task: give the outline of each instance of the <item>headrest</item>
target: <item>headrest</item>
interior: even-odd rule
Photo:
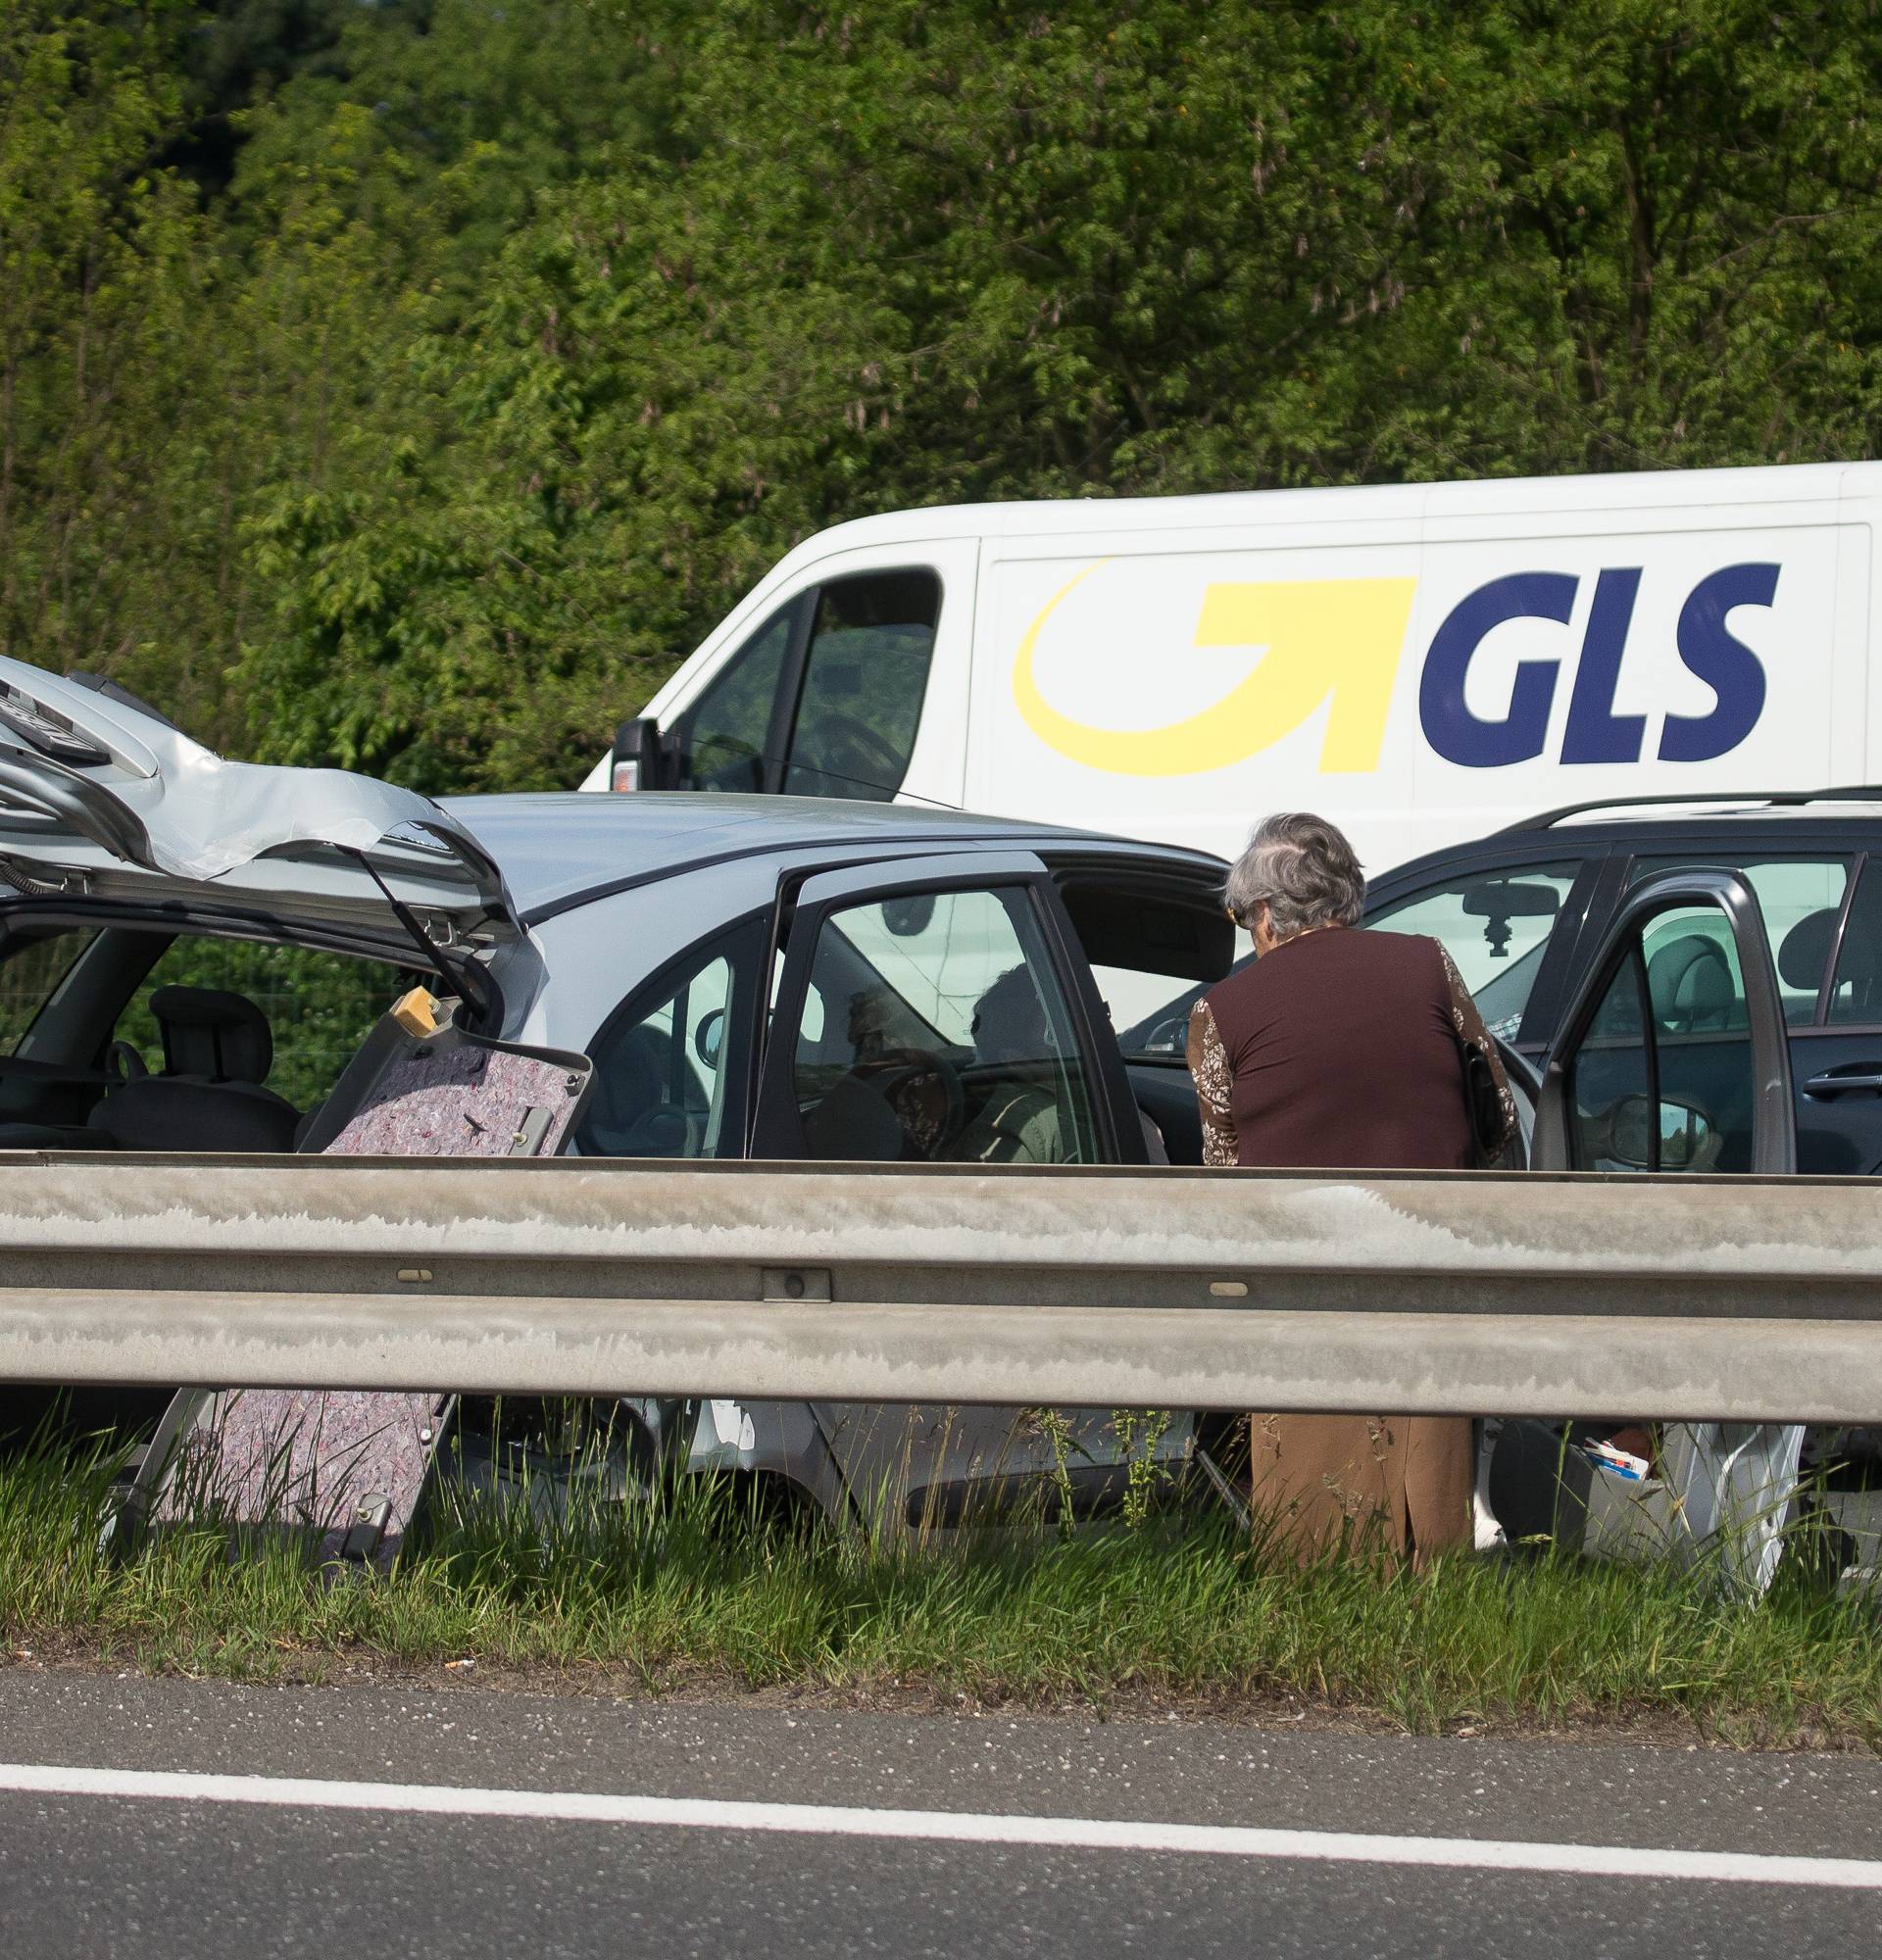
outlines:
[[[1826,907],[1808,914],[1789,929],[1779,949],[1777,963],[1780,977],[1787,986],[1798,992],[1815,993],[1819,987],[1832,945],[1839,908]]]
[[[1684,1022],[1690,1029],[1704,1018],[1717,1017],[1721,1023],[1736,1000],[1730,966],[1716,943],[1698,935],[1687,935],[1656,951],[1648,965],[1648,989],[1656,1018],[1663,1022]]]
[[[163,1036],[166,1075],[186,1075],[217,1081],[264,1082],[272,1065],[272,1044],[268,1019],[252,1002],[229,991],[172,985],[158,990],[151,998],[151,1009]]]

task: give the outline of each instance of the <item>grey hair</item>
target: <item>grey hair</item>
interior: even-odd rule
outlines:
[[[1311,812],[1280,812],[1266,817],[1254,828],[1247,848],[1230,870],[1224,891],[1224,906],[1240,925],[1250,928],[1254,907],[1263,901],[1268,906],[1270,930],[1279,941],[1318,926],[1358,924],[1363,908],[1366,882],[1351,844],[1337,826]]]

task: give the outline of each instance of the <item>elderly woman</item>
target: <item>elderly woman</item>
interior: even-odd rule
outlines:
[[[1431,938],[1357,930],[1364,899],[1364,880],[1352,848],[1337,827],[1310,813],[1282,813],[1262,821],[1227,880],[1225,907],[1251,935],[1258,957],[1213,988],[1194,1008],[1187,1051],[1202,1112],[1206,1164],[1277,1168],[1464,1169],[1478,1147],[1465,1091],[1461,1044],[1476,1045],[1490,1060],[1503,1119],[1502,1149],[1515,1128],[1515,1112],[1496,1051],[1447,951]],[[1471,1536],[1471,1424],[1464,1418],[1255,1415],[1251,1419],[1252,1496],[1305,1554],[1343,1538],[1376,1538],[1386,1548],[1421,1558]]]

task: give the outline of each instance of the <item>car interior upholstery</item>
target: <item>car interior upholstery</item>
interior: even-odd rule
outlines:
[[[1656,1018],[1668,1032],[1681,1033],[1727,1029],[1738,998],[1730,966],[1715,941],[1693,933],[1665,944],[1654,953],[1648,964],[1648,989]]]
[[[272,1037],[267,1018],[254,1003],[239,995],[215,989],[173,986],[158,989],[149,1004],[162,1037],[165,1063],[161,1073],[131,1076],[108,1091],[87,1116],[88,1147],[136,1151],[292,1152],[300,1111],[264,1086],[272,1058]]]
[[[1832,947],[1839,912],[1837,907],[1822,907],[1799,919],[1786,934],[1778,950],[1777,966],[1781,983],[1795,993],[1806,994],[1814,1002]]]

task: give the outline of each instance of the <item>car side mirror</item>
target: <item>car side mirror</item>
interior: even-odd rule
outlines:
[[[936,895],[932,892],[916,892],[884,899],[881,907],[881,917],[887,931],[896,938],[916,938],[926,932],[932,922],[936,908]]]
[[[703,1065],[710,1069],[717,1069],[722,1046],[724,1012],[723,1008],[714,1008],[701,1017],[694,1030],[693,1041],[694,1053]]]
[[[1663,1171],[1686,1171],[1707,1166],[1716,1153],[1717,1131],[1707,1111],[1689,1102],[1662,1098],[1659,1104],[1659,1166]],[[1647,1096],[1633,1095],[1621,1098],[1610,1112],[1608,1153],[1616,1161],[1643,1170],[1653,1162],[1652,1134],[1655,1119],[1654,1104]]]

